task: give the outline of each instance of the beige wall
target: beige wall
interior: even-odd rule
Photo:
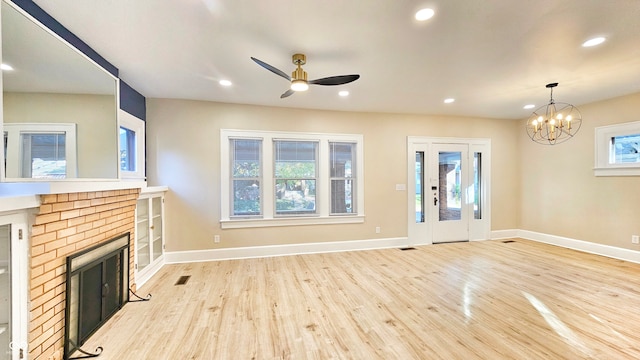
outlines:
[[[77,123],[78,178],[117,178],[118,157],[116,131],[116,105],[114,96],[98,95],[23,93],[3,93],[3,117],[5,123]]]
[[[165,208],[166,212],[167,251],[198,250],[222,247],[241,247],[262,245],[407,237],[407,192],[395,190],[395,184],[407,184],[406,136],[463,137],[492,138],[492,216],[492,230],[516,228],[518,215],[519,158],[517,150],[519,121],[472,118],[302,110],[181,100],[147,99],[147,172],[149,185],[169,185]],[[365,224],[284,227],[220,230],[220,129],[235,129],[364,134],[365,204]],[[213,234],[220,234],[222,240],[218,245],[213,242]],[[381,234],[375,233],[375,226],[381,226]]]
[[[630,249],[639,250],[638,246],[631,244],[631,234],[640,234],[640,177],[595,177],[593,172],[595,127],[599,126],[640,120],[640,93],[600,102],[579,106],[583,119],[582,127],[576,137],[564,143],[554,146],[545,146],[536,144],[529,140],[523,130],[520,134],[521,142],[519,159],[522,163],[522,174],[521,178],[522,198],[519,226],[522,229]]]

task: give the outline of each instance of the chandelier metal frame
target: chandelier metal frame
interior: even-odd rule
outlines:
[[[550,89],[550,100],[548,104],[540,107],[534,111],[527,121],[526,126],[527,133],[534,142],[546,145],[555,145],[566,141],[572,138],[580,129],[582,122],[581,114],[577,107],[571,104],[560,102],[555,102],[553,98],[553,88],[559,85],[556,83],[550,83],[545,86]]]

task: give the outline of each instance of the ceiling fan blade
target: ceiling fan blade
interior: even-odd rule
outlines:
[[[334,76],[308,81],[308,84],[323,85],[330,86],[346,84],[354,81],[360,78],[360,75],[348,75]]]
[[[281,95],[280,98],[285,98],[291,95],[296,92],[293,90],[289,89]]]
[[[272,72],[277,75],[281,76],[289,81],[291,81],[291,77],[284,72],[254,57],[251,57],[252,60],[262,67]]]

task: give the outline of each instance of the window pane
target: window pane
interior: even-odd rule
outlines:
[[[232,167],[232,176],[235,178],[256,177],[260,176],[261,144],[262,140],[242,139],[231,140],[232,148],[232,158],[233,162]]]
[[[461,152],[439,152],[439,183],[440,191],[439,198],[439,221],[461,220],[461,180],[460,176]]]
[[[416,186],[415,191],[415,219],[416,223],[425,223],[425,202],[422,200],[425,198],[424,185],[424,152],[418,150],[415,155],[415,182]]]
[[[613,164],[630,163],[640,163],[640,134],[632,134],[634,135],[618,136],[611,138],[612,152]]]
[[[275,178],[282,178],[297,179],[304,178],[315,178],[316,174],[317,143],[306,141],[275,141]]]
[[[482,200],[481,196],[482,166],[482,153],[476,152],[474,154],[474,185],[472,188],[473,193],[471,195],[474,202],[474,219],[482,219]]]
[[[230,139],[231,147],[231,171],[233,192],[231,209],[234,216],[254,216],[262,214],[261,199],[261,156],[262,140],[256,139]]]
[[[348,179],[344,180],[331,180],[331,214],[343,214],[354,213],[355,204],[353,200],[353,189],[352,187],[354,183],[353,180]]]
[[[233,215],[261,215],[260,194],[261,196],[260,182],[256,180],[233,180]]]
[[[276,214],[281,215],[304,214],[316,213],[316,187],[317,159],[317,150],[318,146],[317,142],[307,141],[274,141],[275,161],[274,175],[275,173]]]
[[[330,143],[331,177],[352,177],[353,166],[354,144],[348,143]]]
[[[316,209],[316,180],[288,180],[278,179],[276,182],[276,214],[298,214],[315,213]]]
[[[136,171],[135,157],[136,145],[136,135],[134,131],[121,126],[119,130],[120,146],[120,169],[126,171]]]
[[[331,198],[331,214],[349,214],[355,212],[354,190],[355,180],[354,182],[355,172],[355,144],[351,143],[345,143],[329,142],[330,154]]]
[[[22,177],[39,178],[66,178],[65,141],[65,133],[58,133],[56,134],[21,134],[23,151],[22,155]]]

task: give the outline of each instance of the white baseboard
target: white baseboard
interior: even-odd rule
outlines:
[[[136,273],[135,282],[136,280],[136,290],[140,289],[145,283],[149,280],[163,267],[166,262],[166,255],[159,258],[151,264],[144,269]]]
[[[581,251],[636,263],[640,263],[640,252],[632,250],[580,240],[563,237],[547,234],[524,230],[517,230],[517,235],[512,237],[517,237],[563,247]]]
[[[492,240],[505,239],[511,238],[518,237],[518,231],[520,230],[514,229],[508,229],[506,230],[501,230],[491,231],[491,238]]]
[[[396,238],[310,243],[262,246],[185,251],[166,252],[164,256],[164,263],[168,264],[254,258],[307,254],[394,248],[407,247],[408,239],[404,237]],[[519,229],[493,230],[490,235],[492,240],[512,238],[522,238],[590,253],[609,257],[636,263],[640,263],[640,252],[632,250],[563,237]],[[144,281],[151,277],[145,277]]]
[[[165,252],[165,263],[169,264],[174,263],[182,263],[212,261],[237,259],[282,256],[304,254],[367,250],[389,248],[399,248],[407,245],[408,238],[388,238],[384,239],[362,240],[330,242],[277,245],[260,246],[237,248],[229,248],[187,251]]]

